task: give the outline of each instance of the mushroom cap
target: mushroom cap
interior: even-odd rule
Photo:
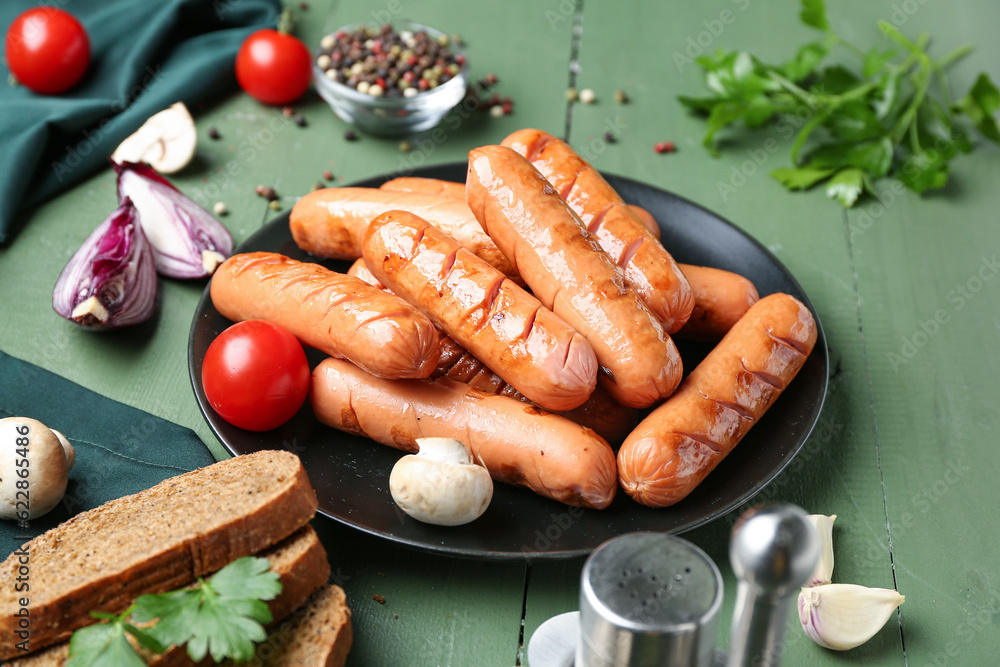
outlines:
[[[28,519],[38,518],[49,512],[59,503],[66,491],[69,467],[68,452],[53,431],[37,420],[23,417],[11,417],[0,420],[0,519],[19,519],[18,512],[24,512],[26,503],[28,507]],[[23,441],[19,442],[18,438],[28,438],[26,447]],[[22,434],[19,430],[27,427],[27,434]],[[28,464],[17,464],[26,459]],[[22,482],[20,489],[17,482]]]
[[[420,450],[417,454],[404,456],[394,465],[389,481],[391,496],[406,513],[421,522],[447,526],[459,525],[471,522],[483,514],[492,499],[493,483],[488,471],[483,467],[474,463],[466,446],[459,441],[447,438],[426,438],[416,440]]]

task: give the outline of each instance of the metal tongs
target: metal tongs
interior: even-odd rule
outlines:
[[[728,554],[739,583],[727,652],[716,647],[723,590],[722,577],[714,562],[694,544],[669,534],[648,532],[631,533],[610,540],[594,550],[581,571],[580,610],[555,616],[542,624],[532,636],[527,649],[528,667],[767,667],[780,665],[783,638],[792,602],[818,563],[821,540],[802,509],[788,504],[767,504],[749,509],[734,525]]]

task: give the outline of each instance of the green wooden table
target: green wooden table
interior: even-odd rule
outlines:
[[[879,182],[880,197],[847,212],[818,191],[789,195],[766,172],[786,164],[790,138],[775,130],[728,136],[718,159],[699,146],[704,122],[686,115],[674,97],[702,91],[699,68],[684,59],[708,48],[742,48],[776,61],[813,35],[799,24],[797,1],[715,0],[692,3],[622,3],[564,0],[478,5],[450,0],[369,2],[312,0],[300,18],[299,33],[310,45],[337,26],[357,21],[408,18],[463,35],[474,75],[498,74],[501,94],[515,99],[514,114],[503,118],[474,117],[443,133],[410,138],[414,150],[402,154],[395,139],[343,140],[345,127],[314,94],[296,107],[309,119],[305,128],[237,93],[213,107],[194,109],[201,137],[196,162],[173,180],[182,190],[210,204],[224,200],[231,213],[224,219],[239,243],[277,214],[253,193],[259,183],[275,187],[285,211],[329,168],[340,184],[403,168],[464,159],[471,146],[497,142],[516,128],[534,126],[564,135],[602,170],[638,179],[680,194],[726,217],[770,248],[803,284],[825,327],[831,358],[831,383],[820,424],[794,463],[758,497],[797,503],[809,512],[837,514],[835,581],[899,589],[908,598],[897,616],[867,645],[841,655],[812,645],[793,621],[786,638],[784,664],[992,665],[1000,633],[1000,582],[995,508],[1000,465],[995,439],[1000,358],[994,351],[1000,328],[999,232],[1000,151],[990,145],[956,161],[949,186],[921,199],[891,181]],[[526,643],[535,629],[553,614],[576,609],[581,560],[504,563],[452,559],[408,550],[319,519],[337,582],[347,590],[357,632],[350,665],[524,665]],[[164,280],[156,324],[106,336],[83,333],[56,317],[49,305],[56,276],[83,239],[115,204],[113,173],[107,170],[37,210],[13,243],[0,249],[0,348],[122,402],[194,429],[218,458],[226,455],[198,412],[187,374],[186,345],[192,314],[205,283]],[[974,41],[976,52],[952,70],[955,90],[965,91],[982,69],[1000,81],[1000,6],[993,0],[844,0],[829,7],[836,30],[862,47],[880,43],[876,20],[891,20],[911,35],[930,30],[941,52]],[[718,562],[727,585],[719,645],[725,645],[736,587],[726,554],[732,515],[685,535]],[[596,104],[569,104],[563,95],[568,85],[595,90]],[[670,139],[678,146],[674,154],[654,154],[653,143]],[[616,105],[613,92],[626,90],[632,102]],[[222,140],[208,140],[208,127],[218,127]],[[608,129],[618,137],[612,145],[601,138]]]

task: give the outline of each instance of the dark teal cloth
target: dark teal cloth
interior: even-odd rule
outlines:
[[[5,67],[0,85],[0,244],[10,240],[17,227],[25,222],[30,210],[107,166],[107,158],[124,138],[136,130],[149,116],[180,100],[191,106],[235,89],[234,60],[240,44],[254,29],[276,26],[281,0],[68,0],[56,4],[26,0],[1,0],[0,5],[0,28],[5,31],[21,11],[39,4],[55,4],[75,15],[85,27],[91,40],[91,64],[82,81],[70,91],[56,96],[38,95],[22,86],[8,86]]]
[[[146,489],[168,478],[215,462],[212,454],[193,431],[142,411],[104,397],[50,372],[0,352],[0,418],[12,416],[31,417],[64,434],[76,449],[76,462],[69,475],[70,482],[62,503],[45,516],[29,521],[27,527],[20,527],[17,522],[0,520],[0,562],[25,541],[66,520],[75,514],[98,506],[110,500]]]

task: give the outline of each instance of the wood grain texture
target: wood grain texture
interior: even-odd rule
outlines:
[[[951,185],[926,198],[893,190],[893,181],[878,182],[882,202],[870,199],[848,214],[818,191],[789,195],[767,172],[788,165],[789,133],[776,130],[723,132],[720,158],[712,158],[700,145],[705,123],[682,110],[675,95],[704,92],[699,67],[684,60],[692,42],[702,49],[744,49],[779,62],[817,34],[799,24],[797,0],[709,0],[697,3],[583,3],[576,88],[595,90],[596,104],[572,104],[570,143],[597,167],[671,190],[726,217],[769,247],[803,284],[825,329],[831,355],[831,385],[820,424],[800,454],[758,499],[791,501],[811,512],[836,513],[834,581],[897,588],[908,600],[871,643],[844,654],[819,649],[791,621],[782,664],[949,665],[991,664],[1000,635],[1000,580],[992,568],[1000,544],[991,525],[1000,459],[994,443],[1000,364],[994,352],[1000,327],[999,233],[994,219],[1000,206],[1000,150],[991,144],[955,161]],[[454,0],[366,4],[360,0],[313,0],[299,18],[299,34],[311,45],[335,27],[392,13],[464,36],[474,79],[494,71],[500,79],[499,94],[514,98],[514,115],[498,119],[478,115],[408,139],[414,150],[402,154],[395,139],[362,136],[356,143],[344,140],[345,125],[313,93],[295,106],[309,121],[305,129],[241,94],[193,110],[200,132],[196,163],[171,180],[208,206],[224,200],[231,214],[223,220],[239,243],[276,215],[253,191],[258,184],[275,186],[285,211],[330,168],[338,184],[413,167],[463,159],[470,147],[499,141],[514,129],[533,126],[564,136],[574,21],[581,10],[571,0],[472,5]],[[205,283],[162,280],[156,319],[129,331],[98,335],[76,329],[51,312],[51,288],[70,255],[115,205],[114,178],[109,169],[39,209],[12,245],[0,248],[0,348],[104,394],[194,429],[218,457],[225,455],[198,412],[187,375],[186,348],[191,316]],[[518,644],[526,567],[522,564],[478,563],[415,553],[329,522],[316,522],[355,615],[355,641],[348,665],[511,665],[525,657]],[[981,70],[1000,82],[1000,48],[994,35],[1000,12],[995,0],[844,0],[829,6],[835,31],[863,48],[884,43],[874,24],[881,18],[897,23],[908,36],[930,31],[935,55],[971,41],[977,49],[953,69],[953,93],[963,95]],[[577,608],[581,560],[532,564],[525,607],[524,640],[549,616]],[[726,550],[733,516],[686,534],[720,565],[726,586],[719,644],[726,645],[735,588]],[[662,139],[676,142],[677,153],[657,155],[651,146]],[[612,101],[617,88],[629,93],[628,105]],[[207,139],[208,127],[218,127],[222,140]]]

